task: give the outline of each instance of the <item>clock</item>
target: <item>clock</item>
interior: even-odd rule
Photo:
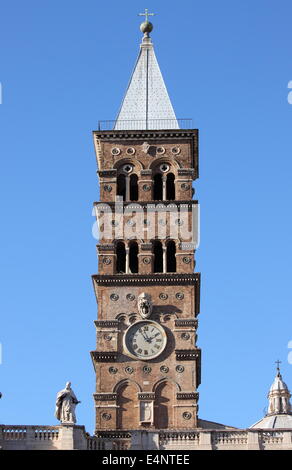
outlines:
[[[136,359],[147,360],[155,358],[161,354],[166,347],[167,339],[165,331],[161,325],[156,322],[149,320],[145,320],[143,321],[139,321],[130,326],[126,332],[124,338],[124,348],[127,354]]]

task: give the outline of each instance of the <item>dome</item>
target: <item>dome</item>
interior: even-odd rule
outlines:
[[[254,424],[249,428],[254,429],[291,429],[292,431],[292,414],[277,414],[273,415],[268,415],[263,418],[259,421]]]
[[[284,390],[288,391],[288,388],[286,384],[282,379],[282,377],[280,373],[278,373],[275,378],[273,383],[270,388],[270,392]]]

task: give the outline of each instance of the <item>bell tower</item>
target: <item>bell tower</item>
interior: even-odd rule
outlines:
[[[201,352],[197,345],[197,334],[200,292],[200,274],[195,272],[194,256],[197,245],[198,202],[193,199],[192,183],[198,176],[198,130],[192,128],[187,120],[176,119],[156,58],[150,36],[153,27],[147,18],[140,28],[144,35],[135,67],[116,121],[99,122],[99,130],[93,132],[100,187],[100,201],[94,204],[100,232],[97,248],[98,258],[98,274],[91,276],[98,305],[98,318],[95,322],[97,340],[95,349],[91,354],[96,376],[96,391],[94,395],[96,414],[96,432],[100,435],[109,431],[121,430],[190,429],[197,427],[198,398],[197,388],[200,384]]]

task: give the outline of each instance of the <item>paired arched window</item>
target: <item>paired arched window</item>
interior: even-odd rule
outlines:
[[[138,273],[138,246],[137,242],[131,242],[127,248],[124,242],[118,241],[116,244],[116,273],[120,274],[127,273]]]
[[[138,201],[138,177],[136,173],[132,173],[134,167],[130,164],[125,164],[118,170],[117,183],[117,195],[122,197],[124,201]]]
[[[174,241],[170,240],[163,246],[161,241],[155,240],[153,243],[153,250],[154,258],[153,269],[154,273],[176,272],[176,245]]]
[[[158,201],[167,200],[175,200],[175,176],[172,172],[168,172],[169,170],[169,164],[161,164],[158,169],[158,171],[154,174],[153,183],[153,200],[160,200]]]

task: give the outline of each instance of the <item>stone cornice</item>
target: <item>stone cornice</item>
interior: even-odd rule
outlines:
[[[93,206],[98,206],[100,210],[105,210],[109,208],[111,212],[117,211],[118,212],[122,212],[130,205],[129,209],[133,210],[141,208],[146,209],[150,212],[154,212],[159,211],[163,212],[163,209],[170,211],[172,207],[175,208],[179,207],[180,210],[192,210],[193,205],[198,205],[198,200],[187,200],[175,201],[175,202],[167,200],[163,202],[159,201],[143,201],[135,202],[131,201],[115,202],[104,202],[95,201]],[[162,207],[159,210],[159,204]],[[184,205],[186,207],[180,207]]]
[[[182,140],[197,139],[198,135],[198,129],[174,129],[170,130],[129,130],[99,131],[93,131],[95,138],[102,141],[113,141],[115,142],[123,140],[143,140],[141,141],[150,140],[164,139],[175,140]]]
[[[92,276],[93,282],[95,284],[104,286],[109,285],[109,286],[138,285],[198,285],[200,282],[200,273],[180,274],[161,274],[147,274],[143,275],[135,274],[124,274],[106,275],[102,275],[96,274]]]

